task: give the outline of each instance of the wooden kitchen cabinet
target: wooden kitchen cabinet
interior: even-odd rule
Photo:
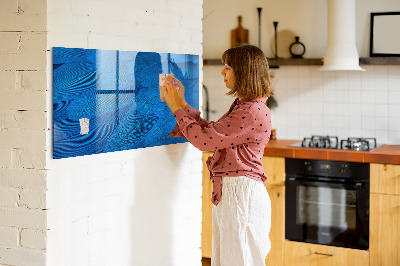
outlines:
[[[369,255],[368,251],[353,249],[339,247],[320,245],[298,242],[290,241],[286,240],[284,244],[285,248],[284,265],[287,266],[354,266],[365,266],[369,265]]]
[[[390,266],[396,266],[400,265],[400,196],[394,195],[374,194],[376,193],[370,195],[370,256],[371,266],[377,266],[381,265]]]
[[[265,183],[271,202],[271,230],[269,235],[271,243],[271,249],[266,258],[266,266],[270,266],[283,265],[284,236],[285,234],[285,187],[284,188],[285,180],[285,158],[281,157],[274,157],[264,156],[262,159],[263,168],[268,178]]]
[[[382,164],[378,164],[370,163],[370,193],[378,193],[396,195],[400,195],[400,165]]]
[[[285,232],[285,224],[284,220],[285,214],[284,212],[285,208],[285,204],[284,200],[285,196],[285,187],[283,186],[271,185],[265,184],[271,201],[271,228],[269,236],[271,243],[271,248],[266,258],[266,266],[270,266],[283,265],[284,238]]]
[[[270,238],[272,247],[266,259],[266,265],[283,265],[284,221],[284,183],[285,179],[284,170],[284,165],[285,159],[282,157],[263,157],[262,161],[266,174],[268,178],[265,184],[266,187],[271,200],[272,210],[272,216]],[[210,258],[212,254],[212,205],[211,201],[212,189],[212,185],[206,164],[207,158],[213,154],[210,152],[205,152],[203,155],[203,183],[202,206],[202,257]]]
[[[202,184],[203,188],[202,197],[202,228],[201,241],[202,257],[211,258],[212,252],[212,207],[213,205],[211,201],[212,191],[212,183],[210,180],[210,175],[206,163],[208,157],[214,154],[210,152],[204,152],[202,156],[203,166],[203,179]]]
[[[400,265],[400,183],[400,165],[378,164],[370,164],[371,172],[370,176],[371,182],[370,207],[370,265],[373,266],[385,265],[389,266]]]
[[[272,185],[285,185],[285,158],[281,157],[278,157],[264,156],[261,161],[262,162],[264,171],[268,178],[265,182],[265,184]]]

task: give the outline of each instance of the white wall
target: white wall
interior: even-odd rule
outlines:
[[[376,137],[380,144],[400,144],[400,66],[388,66],[368,65],[363,67],[368,71],[362,72],[341,71],[337,72],[321,72],[318,66],[282,66],[278,69],[272,69],[274,91],[279,107],[272,111],[272,124],[277,130],[277,137],[283,139],[300,139],[314,135],[336,135],[340,138],[355,137]],[[250,43],[257,45],[258,21],[257,6],[263,7],[262,28],[267,29],[262,32],[262,48],[267,56],[273,56],[270,45],[273,38],[272,21],[279,20],[278,30],[290,29],[300,36],[307,48],[306,57],[323,57],[326,45],[326,1],[311,1],[307,0],[297,1],[262,1],[256,2],[230,1],[231,9],[227,9],[227,1],[215,1],[205,0],[203,25],[204,39],[204,58],[219,58],[223,51],[230,47],[229,31],[236,27],[236,16],[243,15],[243,27],[250,29]],[[356,1],[357,47],[361,57],[369,57],[369,12],[400,11],[400,2],[391,0]],[[210,93],[210,109],[217,112],[210,114],[210,120],[216,120],[227,110],[233,99],[224,95],[227,92],[220,74],[222,66],[204,66],[204,82]]]
[[[261,48],[268,58],[273,55],[272,49],[273,45],[274,33],[273,21],[279,21],[277,31],[291,31],[300,37],[300,40],[306,45],[308,57],[317,57],[324,48],[327,36],[323,30],[327,27],[326,15],[327,17],[326,1],[316,0],[304,0],[300,1],[292,0],[283,0],[279,1],[267,0],[256,0],[250,1],[232,0],[234,1],[224,0],[217,1],[209,0],[204,0],[203,37],[204,35],[204,58],[220,58],[222,53],[230,46],[230,31],[236,28],[238,24],[237,17],[242,15],[242,26],[249,31],[249,44],[258,45],[258,15],[257,8],[262,7],[261,20]]]
[[[272,126],[277,129],[277,137],[281,139],[300,139],[314,135],[328,135],[337,136],[341,139],[349,137],[376,137],[378,142],[382,144],[400,144],[400,66],[375,65],[364,65],[365,72],[344,71],[332,72],[324,72],[319,70],[319,66],[282,66],[278,69],[272,69],[271,72],[274,77],[272,82],[278,104],[278,108],[272,110]],[[207,66],[203,68],[204,82],[210,92],[210,109],[217,112],[210,114],[210,120],[217,120],[229,107],[232,102],[233,98],[225,95],[227,90],[224,86],[223,81],[219,73],[222,66]]]
[[[49,133],[48,138],[48,189],[47,198],[49,211],[48,224],[48,247],[47,264],[60,266],[83,265],[201,265],[201,192],[202,170],[201,153],[188,143],[56,160],[51,159],[51,137]],[[201,34],[202,0],[104,0],[100,1],[78,0],[48,0],[48,50],[55,46],[145,51],[198,54],[202,56]],[[49,53],[48,60],[48,89],[51,91],[51,57]],[[51,107],[51,92],[47,104]]]
[[[279,1],[269,0],[255,0],[251,1],[231,0],[204,0],[203,37],[204,49],[203,53],[205,58],[220,58],[221,54],[230,46],[230,31],[237,27],[237,17],[242,15],[242,26],[249,30],[249,44],[258,45],[258,15],[257,8],[262,7],[261,20],[261,47],[267,57],[273,56],[274,36],[274,30],[273,21],[278,21],[278,32],[282,31],[286,32],[280,41],[291,44],[284,37],[292,35],[288,32],[300,37],[300,41],[306,46],[306,52],[304,56],[308,58],[320,58],[324,56],[327,39],[327,0],[283,0]],[[369,57],[370,12],[377,12],[400,11],[400,2],[397,0],[356,0],[356,39],[357,47],[360,57]],[[279,44],[278,53],[282,49]],[[285,55],[291,56],[286,51]]]
[[[341,139],[349,137],[376,137],[378,142],[382,144],[400,144],[400,66],[375,66],[365,65],[366,72],[341,71],[337,72],[320,72],[317,67],[283,67],[278,70],[274,71],[276,79],[275,87],[276,91],[276,98],[280,106],[272,112],[272,123],[277,130],[278,138],[300,139],[307,136],[316,135],[336,135]]]
[[[20,1],[2,0],[0,4],[0,265],[45,265],[46,256],[46,129],[46,24],[46,0],[36,0],[34,5],[29,1]]]

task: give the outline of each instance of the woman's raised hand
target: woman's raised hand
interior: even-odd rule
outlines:
[[[178,94],[180,105],[184,108],[186,107],[187,103],[185,99],[185,88],[181,82],[181,81],[176,78],[173,76],[168,76],[168,79],[175,83],[178,89]]]
[[[166,81],[164,85],[161,89],[164,95],[167,104],[173,113],[177,110],[179,109],[183,109],[185,108],[187,103],[186,102],[184,96],[184,87],[181,82],[177,79],[169,76]]]

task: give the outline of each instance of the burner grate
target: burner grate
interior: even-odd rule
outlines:
[[[372,149],[375,149],[377,146],[376,138],[347,138],[349,139],[345,139],[341,140],[341,149],[349,150],[364,151],[368,151]]]
[[[301,145],[302,147],[315,148],[325,148],[338,149],[338,137],[334,136],[322,136],[314,135],[310,138],[304,138]]]
[[[293,146],[308,148],[314,148],[337,149],[348,150],[363,151],[369,151],[377,148],[376,138],[350,137],[346,139],[342,139],[339,144],[339,140],[337,136],[321,135],[315,135],[303,138],[302,142],[294,145]]]

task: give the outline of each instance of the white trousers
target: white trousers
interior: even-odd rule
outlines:
[[[221,200],[217,206],[213,206],[212,217],[213,228],[212,247],[212,257],[211,262],[212,266],[261,266],[265,265],[265,259],[271,247],[269,235],[271,224],[271,202],[267,191],[263,183],[243,176],[238,177],[222,177],[222,195]]]

